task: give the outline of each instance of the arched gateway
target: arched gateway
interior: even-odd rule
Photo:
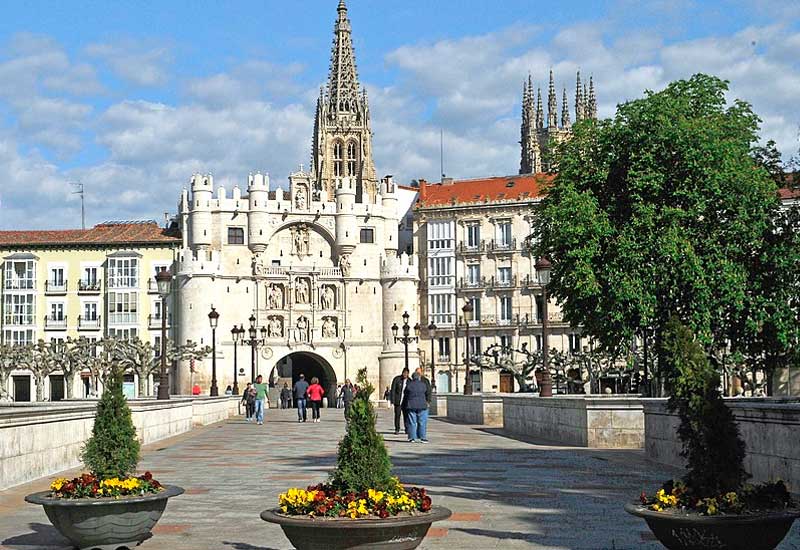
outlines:
[[[288,383],[291,388],[299,378],[300,374],[304,374],[306,379],[309,383],[313,377],[317,377],[325,391],[329,406],[334,408],[337,388],[337,378],[334,370],[327,360],[313,352],[302,351],[288,354],[277,362],[269,380],[274,383],[276,387],[282,388],[284,383]]]

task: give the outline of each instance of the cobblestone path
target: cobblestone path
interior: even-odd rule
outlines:
[[[431,418],[428,445],[407,443],[404,437],[392,434],[390,411],[380,411],[379,426],[384,435],[397,472],[404,483],[427,486],[435,502],[453,509],[453,518],[433,526],[422,549],[604,549],[659,549],[643,522],[624,513],[622,503],[676,473],[647,462],[641,452],[595,450],[541,445],[509,438],[492,431]],[[172,500],[156,529],[156,536],[139,547],[144,550],[289,550],[290,546],[279,527],[260,521],[259,512],[276,504],[278,493],[291,486],[304,486],[324,480],[334,464],[336,445],[344,430],[342,411],[325,409],[322,423],[297,424],[294,411],[269,411],[264,427],[235,419],[146,447],[140,468],[151,470],[161,481],[186,487],[186,494]],[[22,502],[24,494],[46,488],[49,481],[43,480],[0,493],[0,549],[31,549],[62,550],[69,547],[49,524],[41,508]],[[800,550],[800,524],[796,526],[779,550]]]

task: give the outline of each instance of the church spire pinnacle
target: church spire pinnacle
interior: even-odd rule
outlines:
[[[580,69],[577,72],[576,84],[575,99],[575,118],[576,122],[580,122],[583,119],[584,109],[582,93],[582,87],[580,73]]]
[[[595,90],[593,82],[593,76],[590,75],[589,88],[589,93],[587,109],[588,113],[588,118],[597,119],[597,106]]]
[[[536,116],[536,128],[543,128],[544,124],[544,117],[543,112],[542,97],[541,88],[538,88],[537,91]]]
[[[359,86],[352,40],[352,29],[350,21],[347,15],[347,8],[344,0],[340,0],[337,8],[338,16],[335,26],[335,33],[331,56],[330,70],[328,82],[328,107],[331,114],[342,112],[351,113],[357,113],[359,105]]]
[[[548,99],[548,127],[552,128],[556,128],[558,123],[558,114],[556,93],[554,81],[554,75],[551,67],[549,76]]]
[[[563,88],[561,119],[561,125],[563,129],[570,129],[571,125],[568,100],[566,87]]]

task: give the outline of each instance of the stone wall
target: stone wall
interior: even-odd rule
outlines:
[[[596,448],[642,448],[644,443],[644,419],[641,397],[569,396],[559,396],[551,398],[542,398],[526,395],[512,396],[506,394],[503,398],[503,427],[510,433],[548,440],[559,444]]]
[[[725,400],[736,418],[742,437],[746,444],[745,467],[756,482],[783,479],[793,493],[800,493],[800,401],[793,399],[770,398],[754,399],[733,398]],[[646,400],[644,408],[645,422],[645,448],[648,458],[664,464],[682,465],[686,462],[680,455],[681,445],[677,438],[676,431],[679,421],[676,415],[666,412],[666,399]]]
[[[470,395],[448,394],[446,398],[445,413],[449,419],[470,424],[494,427],[503,427],[503,398],[500,394],[486,395]]]
[[[429,409],[429,414],[432,416],[439,416],[446,417],[448,409],[447,405],[448,401],[448,394],[433,394],[431,402]]]
[[[0,406],[0,490],[79,466],[82,446],[91,434],[97,401],[82,400],[55,404],[36,403],[4,405]],[[167,402],[154,400],[130,400],[132,417],[140,442],[147,444],[190,431],[193,427],[220,421],[236,414],[238,397],[220,397],[216,398],[174,398]]]

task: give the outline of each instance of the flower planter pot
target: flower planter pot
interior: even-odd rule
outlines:
[[[796,518],[800,517],[800,510],[785,510],[755,515],[732,515],[702,516],[698,514],[675,514],[668,512],[658,512],[637,504],[627,504],[624,509],[629,513],[644,519],[655,536],[668,550],[772,550],[783,540]]]
[[[265,521],[280,525],[289,540],[297,550],[335,550],[346,549],[369,550],[410,550],[418,547],[426,535],[433,522],[448,519],[451,515],[451,510],[435,505],[429,512],[406,516],[392,517],[384,519],[312,518],[305,516],[287,516],[282,514],[279,509],[266,510],[261,513],[261,518]]]
[[[50,491],[34,493],[25,497],[26,502],[42,505],[50,521],[59,532],[81,550],[104,550],[131,549],[152,536],[151,531],[163,513],[169,498],[182,494],[185,490],[176,486],[167,486],[159,493],[136,497],[122,497],[118,499],[59,499],[50,497]]]

